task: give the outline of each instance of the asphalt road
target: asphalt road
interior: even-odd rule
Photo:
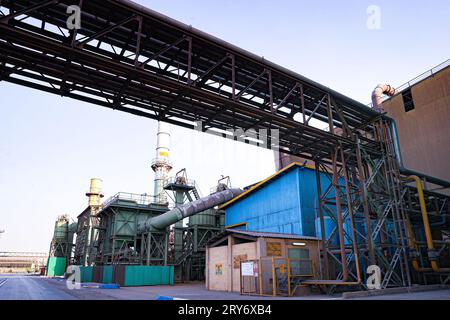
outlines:
[[[156,299],[159,295],[175,297],[190,300],[259,300],[272,299],[272,297],[242,296],[238,293],[233,293],[212,291],[208,291],[203,283],[198,283],[178,284],[174,286],[134,287],[129,287],[117,289],[103,289],[84,287],[78,290],[71,290],[67,288],[65,280],[28,275],[0,275],[0,300],[152,300]],[[361,298],[356,298],[353,300],[450,300],[450,289],[445,290],[396,294]],[[312,300],[339,300],[343,298],[339,295],[335,296],[317,295],[311,295],[303,297],[292,297],[287,299]],[[283,299],[281,296],[277,299]]]
[[[16,275],[12,276],[0,276],[0,300],[72,300],[76,299],[75,297],[54,286],[51,282],[45,281],[39,277],[35,276],[21,275]]]

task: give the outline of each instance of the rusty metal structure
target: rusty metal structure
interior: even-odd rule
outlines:
[[[339,286],[365,286],[362,268],[374,264],[380,265],[383,278],[382,287],[411,285],[410,254],[406,224],[408,216],[416,214],[419,203],[416,190],[405,178],[414,173],[431,185],[429,189],[450,188],[450,183],[406,169],[402,165],[394,120],[324,86],[242,49],[127,0],[3,0],[0,9],[0,76],[1,80],[184,127],[226,135],[226,129],[256,130],[261,147],[274,149],[313,161],[317,170],[324,170],[332,182],[331,187],[324,190],[318,173],[317,185],[320,191],[319,208],[322,232],[322,279],[308,284],[333,289]],[[324,228],[323,216],[327,211],[337,223],[332,234],[339,234],[339,243],[336,247],[328,241]],[[81,7],[81,28],[69,30],[67,23],[71,4]],[[449,215],[448,199],[428,189],[426,201],[439,197],[447,204],[439,208],[438,213]],[[392,241],[384,241],[388,222],[393,231]],[[364,226],[364,233],[354,226],[361,221]],[[323,129],[311,124],[313,120],[323,124]],[[346,219],[350,224],[350,232],[343,227]],[[424,256],[423,263],[428,264],[428,257]]]

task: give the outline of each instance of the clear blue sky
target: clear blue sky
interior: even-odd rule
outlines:
[[[360,0],[338,1],[223,1],[139,0],[141,4],[244,48],[365,103],[369,103],[371,91],[378,82],[386,82],[398,86],[449,58],[450,2],[446,0],[418,1],[370,1]],[[154,155],[157,122],[6,83],[0,81],[0,199],[2,204],[0,214],[0,229],[6,229],[6,233],[0,236],[0,250],[23,250],[48,251],[56,215],[66,213],[75,218],[88,203],[85,196],[91,176],[103,178],[106,196],[111,196],[117,192],[152,193],[153,179],[150,162]],[[262,179],[274,171],[273,154],[269,151],[180,128],[172,128],[172,157],[175,167],[173,171],[186,167],[191,178],[197,180],[204,194],[208,192],[221,174],[230,175],[234,185],[241,187]],[[366,25],[367,17],[366,8],[373,4],[381,8],[381,30],[369,30]]]

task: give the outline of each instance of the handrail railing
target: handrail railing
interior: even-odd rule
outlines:
[[[44,258],[48,256],[48,253],[38,252],[7,252],[3,251],[1,252],[0,253],[0,257],[44,257]]]
[[[432,68],[416,77],[400,86],[396,89],[397,93],[401,93],[403,91],[428,78],[429,77],[434,75],[440,71],[450,66],[450,59],[449,59]],[[388,100],[392,98],[393,97],[385,96],[382,99],[383,102]],[[372,107],[372,103],[369,103],[367,106]]]
[[[103,208],[105,208],[116,202],[121,200],[126,201],[131,201],[137,204],[138,205],[149,205],[157,202],[155,196],[153,196],[146,194],[135,194],[123,192],[120,192],[115,195],[107,199],[102,205]]]
[[[170,177],[164,180],[164,186],[166,186],[170,184],[179,185],[183,185],[193,187],[195,187],[195,181],[190,179],[187,179],[183,177]]]

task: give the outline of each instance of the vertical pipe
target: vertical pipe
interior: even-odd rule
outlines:
[[[425,231],[426,240],[427,246],[429,252],[434,252],[434,247],[428,215],[423,191],[422,182],[418,176],[410,176],[409,179],[414,180],[416,184],[422,216],[423,223]],[[440,269],[436,259],[431,259],[431,264],[433,272],[439,272]]]
[[[408,240],[409,249],[415,253],[417,249],[416,247],[414,233],[410,220],[407,216],[406,219],[406,224],[407,228]],[[420,268],[419,263],[417,259],[418,258],[414,256],[414,257],[412,260],[412,264],[413,268],[416,272],[420,272]]]
[[[333,184],[335,192],[335,197],[337,213],[338,224],[338,228],[340,247],[341,260],[343,276],[343,282],[347,281],[348,277],[348,272],[346,260],[345,244],[344,239],[343,223],[342,212],[340,197],[340,191],[338,178],[337,165],[337,158],[338,154],[337,150],[335,150],[332,157],[333,159],[332,163],[333,169]]]

